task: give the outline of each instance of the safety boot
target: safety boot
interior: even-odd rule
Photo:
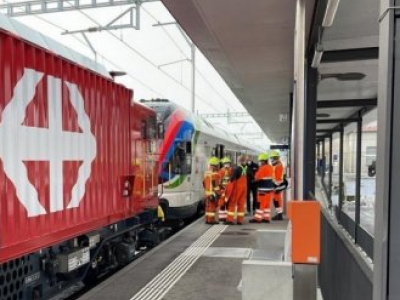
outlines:
[[[250,223],[260,223],[260,222],[254,219],[250,219],[249,222]]]
[[[272,220],[277,221],[283,220],[283,217],[281,212],[280,214],[276,214],[272,219]]]

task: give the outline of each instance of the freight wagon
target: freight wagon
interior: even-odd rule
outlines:
[[[106,70],[94,62],[13,20],[0,16],[0,299],[45,299],[69,287],[72,283],[93,278],[111,268],[123,266],[133,259],[139,244],[157,240],[153,228],[158,203],[157,186],[157,125],[155,112],[141,104],[132,102],[134,92],[114,82]]]

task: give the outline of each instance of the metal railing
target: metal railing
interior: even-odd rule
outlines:
[[[358,224],[354,223],[356,222],[344,212],[337,209],[336,215],[340,225],[347,231],[354,240],[356,245],[358,245],[365,251],[369,258],[373,258],[374,239],[371,234],[370,234],[363,228]]]
[[[352,241],[348,238],[344,232],[332,217],[330,211],[323,209],[321,213],[321,262],[319,268],[319,282],[322,294],[324,300],[372,300],[372,294],[373,282],[372,275],[372,267],[365,259],[362,254]]]
[[[321,213],[321,261],[319,267],[318,279],[322,294],[324,300],[339,300],[343,299],[360,300],[372,300],[373,276],[372,263],[367,257],[363,251],[354,241],[356,227],[354,226],[355,222],[348,215],[341,211],[336,207],[330,206],[326,192],[320,200],[322,204]],[[359,233],[360,242],[364,240],[364,236]],[[314,194],[310,192],[311,199],[317,198]]]

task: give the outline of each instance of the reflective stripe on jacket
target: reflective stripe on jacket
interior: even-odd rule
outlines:
[[[274,167],[274,172],[275,182],[278,184],[282,183],[284,174],[284,169],[282,164],[279,160]]]
[[[220,178],[221,180],[221,184],[224,188],[227,185],[233,172],[233,168],[231,167],[228,168],[224,167],[219,171]]]
[[[268,191],[272,191],[275,189],[274,178],[274,170],[272,166],[268,164],[264,164],[266,165],[261,166],[255,175],[255,180],[257,181],[257,185],[258,191],[262,192],[263,191],[267,192]]]
[[[203,183],[206,195],[207,196],[219,195],[221,191],[220,186],[220,176],[218,172],[207,171],[204,176]]]

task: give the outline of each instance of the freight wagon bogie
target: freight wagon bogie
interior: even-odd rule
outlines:
[[[28,255],[9,261],[0,265],[0,299],[48,299],[54,296],[66,297],[70,293],[76,292],[76,289],[81,287],[82,283],[91,284],[99,278],[113,270],[118,269],[128,264],[150,247],[156,246],[160,240],[157,216],[156,211],[152,210],[135,217],[108,226],[96,231],[88,233]],[[148,220],[148,223],[141,223],[141,220]]]

